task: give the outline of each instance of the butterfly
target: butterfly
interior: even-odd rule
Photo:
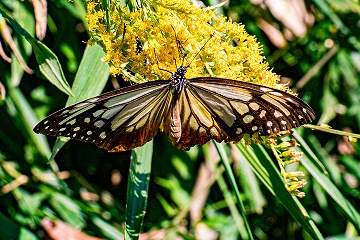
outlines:
[[[172,143],[179,149],[188,150],[195,145],[203,145],[211,139],[221,142],[239,142],[245,134],[251,135],[257,133],[261,136],[266,136],[289,130],[311,122],[315,119],[315,114],[311,107],[299,98],[286,92],[250,83],[220,78],[204,77],[185,79],[186,66],[180,66],[169,80],[159,80],[131,86],[109,92],[80,102],[57,111],[43,120],[35,126],[34,132],[52,136],[63,136],[78,140],[92,143],[111,152],[126,151],[143,145],[154,137],[159,130],[165,132]]]

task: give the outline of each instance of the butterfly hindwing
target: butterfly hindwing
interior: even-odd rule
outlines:
[[[60,110],[52,114],[38,124],[33,131],[52,136],[64,136],[83,141],[92,142],[99,147],[112,151],[123,151],[140,146],[151,140],[158,131],[160,124],[170,107],[169,95],[171,95],[169,81],[157,81],[140,85],[136,85],[113,91],[101,95],[78,103]]]

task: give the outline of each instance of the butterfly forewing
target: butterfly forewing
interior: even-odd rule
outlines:
[[[99,147],[112,151],[125,151],[142,145],[151,140],[158,131],[160,124],[170,107],[171,89],[168,81],[157,81],[129,87],[103,94],[97,97],[86,100],[58,111],[49,116],[38,124],[34,129],[35,132],[53,136],[64,136],[83,141],[92,142]]]

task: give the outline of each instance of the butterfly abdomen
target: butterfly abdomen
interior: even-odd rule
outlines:
[[[175,93],[173,96],[172,104],[172,108],[170,111],[171,116],[170,121],[169,138],[170,140],[174,145],[179,142],[180,139],[182,134],[182,120],[180,114],[180,110],[181,108],[177,93],[176,95]]]

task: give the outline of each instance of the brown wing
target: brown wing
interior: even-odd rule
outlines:
[[[299,98],[285,92],[253,84],[231,80],[215,78],[195,78],[189,80],[186,87],[179,100],[181,103],[182,135],[180,139],[176,144],[177,147],[185,150],[197,144],[201,145],[212,139],[214,139],[219,142],[223,141],[228,142],[232,141],[236,142],[240,141],[244,134],[253,134],[257,132],[261,135],[270,135],[294,128],[313,121],[315,117],[313,110],[303,101]],[[166,125],[164,130],[166,133]]]
[[[95,143],[98,147],[106,149],[113,152],[129,150],[143,145],[154,137],[158,131],[162,120],[169,110],[172,96],[169,81],[156,81],[137,85],[106,93],[99,96],[78,103],[60,110],[47,117],[34,128],[35,132],[53,136],[64,136],[83,141]]]

